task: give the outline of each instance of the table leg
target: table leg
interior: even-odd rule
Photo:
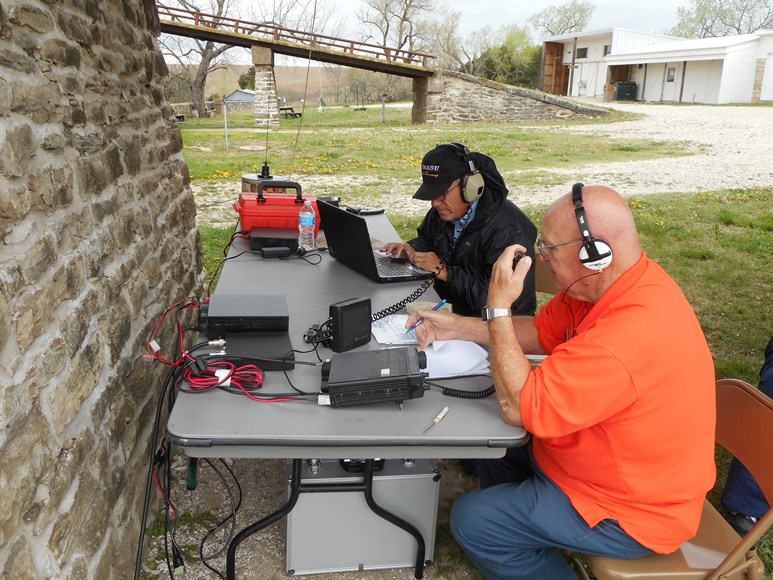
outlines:
[[[227,553],[227,561],[226,576],[227,580],[235,580],[235,563],[236,549],[241,542],[251,535],[286,516],[293,508],[297,502],[300,493],[301,485],[301,477],[302,459],[293,459],[291,493],[285,505],[273,513],[259,521],[241,530],[234,538],[229,545]]]
[[[416,527],[383,508],[376,503],[372,493],[373,475],[373,460],[368,459],[365,463],[365,488],[364,492],[366,501],[371,510],[382,518],[408,532],[417,540],[417,553],[415,571],[415,578],[419,579],[423,578],[425,550],[425,543],[422,534]]]
[[[370,459],[365,461],[363,482],[359,483],[327,484],[301,484],[302,459],[293,459],[290,497],[284,506],[257,522],[241,530],[234,538],[229,545],[227,555],[226,580],[235,580],[235,563],[236,549],[241,542],[256,532],[286,516],[294,507],[301,492],[327,492],[362,491],[369,507],[374,513],[396,526],[411,534],[417,540],[417,553],[414,577],[418,579],[423,578],[425,550],[425,544],[422,534],[416,527],[380,506],[374,501],[373,492],[374,460]]]

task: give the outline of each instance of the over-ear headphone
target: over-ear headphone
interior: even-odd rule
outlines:
[[[577,220],[582,238],[583,245],[579,253],[579,258],[585,267],[592,270],[600,271],[609,266],[612,260],[612,250],[609,244],[604,240],[595,238],[591,231],[583,204],[582,197],[582,189],[585,185],[581,183],[575,183],[572,188],[572,198],[575,208],[575,216]]]
[[[468,203],[472,203],[481,197],[485,188],[485,182],[483,176],[477,168],[475,164],[473,155],[466,146],[457,142],[448,142],[437,146],[443,145],[452,149],[458,153],[465,162],[469,164],[469,172],[462,177],[460,182],[462,198]]]

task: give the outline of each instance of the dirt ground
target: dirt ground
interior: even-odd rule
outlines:
[[[198,486],[194,491],[187,491],[187,458],[180,452],[174,452],[172,497],[179,514],[195,514],[205,525],[193,527],[181,525],[176,542],[197,557],[199,545],[207,530],[230,513],[230,499],[221,480],[212,468],[200,460]],[[482,578],[454,543],[448,530],[450,507],[456,497],[477,486],[477,480],[465,473],[458,460],[439,460],[440,481],[437,527],[433,563],[425,568],[424,577],[428,579],[477,580]],[[240,459],[227,462],[239,481],[243,496],[241,507],[237,513],[237,531],[271,513],[285,502],[287,490],[287,461],[272,459]],[[287,572],[285,555],[286,523],[283,519],[242,542],[236,553],[236,573],[239,580],[278,580],[294,577]],[[407,580],[415,577],[413,568],[390,569],[327,573],[298,576],[312,580]],[[145,550],[145,578],[168,577],[162,536],[154,536]],[[198,562],[188,561],[185,566],[174,570],[174,578],[202,580],[219,578],[218,574]],[[222,546],[230,528],[224,526],[226,532],[216,534],[217,541],[206,544],[205,553],[209,556]],[[225,554],[209,563],[225,575]],[[232,481],[222,463],[214,463],[228,481]],[[238,492],[231,482],[234,503],[238,501]]]

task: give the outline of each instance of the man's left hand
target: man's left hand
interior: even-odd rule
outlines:
[[[420,268],[427,271],[436,273],[439,280],[446,281],[448,277],[447,270],[438,256],[433,252],[416,252],[414,256],[413,264]]]

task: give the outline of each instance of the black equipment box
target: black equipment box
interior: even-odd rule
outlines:
[[[371,302],[369,298],[355,298],[329,305],[330,326],[332,335],[331,348],[334,352],[343,352],[368,343],[371,339]]]
[[[255,251],[271,247],[285,247],[294,253],[298,251],[298,234],[297,230],[292,230],[276,228],[252,228],[249,235],[250,250]]]
[[[226,341],[225,348],[227,357],[243,357],[256,359],[259,367],[262,371],[285,370],[291,370],[295,368],[295,355],[288,332],[239,332],[237,333],[228,333],[224,336]]]
[[[287,332],[289,327],[289,313],[285,296],[281,295],[232,295],[215,293],[210,297],[207,313],[207,337],[211,339],[224,338],[227,333],[246,332]]]
[[[416,347],[401,347],[377,350],[354,352],[333,355],[332,359],[323,368],[322,394],[328,394],[332,407],[391,401],[400,404],[405,400],[423,397],[425,373],[420,370],[426,367],[426,355],[417,351]]]

